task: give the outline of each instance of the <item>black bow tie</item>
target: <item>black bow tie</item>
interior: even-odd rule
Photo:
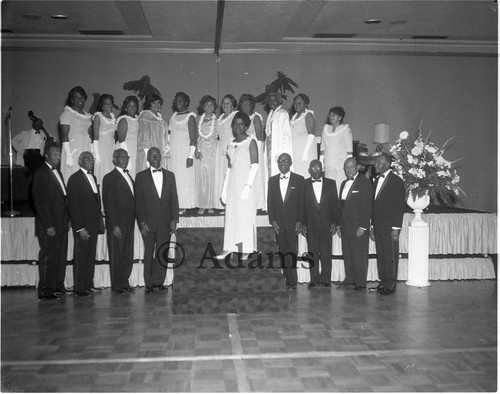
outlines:
[[[123,171],[124,173],[128,173],[130,171],[128,169],[124,169]]]
[[[57,170],[57,168],[58,167],[54,166],[52,167],[51,168],[52,172],[53,171]]]
[[[161,169],[156,169],[158,170],[153,169],[152,171],[153,173],[157,172],[161,172]]]
[[[380,173],[379,178],[385,178],[386,175],[385,174],[381,174]]]
[[[319,179],[312,179],[312,183],[316,182],[320,182],[323,180]]]
[[[348,179],[349,181],[353,181],[354,179],[354,177],[349,177]]]
[[[40,131],[35,131],[35,134],[40,134]]]
[[[92,176],[92,172],[91,171],[87,171],[87,174],[91,174]]]
[[[284,179],[288,179],[288,176],[284,175],[282,175],[281,177],[280,175],[280,180]]]

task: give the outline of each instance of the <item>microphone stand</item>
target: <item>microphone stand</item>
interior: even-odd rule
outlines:
[[[20,214],[20,213],[14,210],[13,205],[14,201],[13,194],[13,151],[11,142],[12,138],[11,121],[11,113],[12,107],[9,108],[6,120],[9,136],[9,159],[10,181],[10,210],[5,212],[3,214],[12,218]]]

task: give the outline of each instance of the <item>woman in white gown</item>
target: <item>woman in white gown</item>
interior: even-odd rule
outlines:
[[[215,157],[217,146],[217,137],[215,125],[216,121],[216,116],[214,112],[217,108],[216,99],[209,95],[205,95],[200,101],[198,110],[201,115],[198,119],[198,139],[195,154],[196,159],[195,164],[196,186],[196,205],[199,209],[198,214],[203,215],[208,208],[208,214],[213,214],[215,205],[214,179],[215,177]]]
[[[147,96],[143,105],[143,110],[140,114],[138,120],[139,124],[137,142],[137,172],[147,169],[149,165],[147,161],[147,152],[152,147],[157,147],[160,151],[162,155],[161,164],[162,168],[167,168],[166,164],[167,156],[167,123],[162,119],[161,112],[161,108],[163,104],[163,99],[158,95],[153,93]]]
[[[317,149],[315,141],[315,123],[314,112],[308,109],[309,99],[307,95],[301,93],[294,97],[293,105],[294,113],[290,121],[292,138],[292,152],[293,172],[297,173],[305,178],[309,178],[309,165],[312,160],[317,159]]]
[[[84,151],[91,151],[91,143],[90,134],[92,123],[91,119],[92,115],[83,110],[87,99],[87,95],[84,89],[80,86],[76,86],[69,91],[66,101],[66,105],[63,112],[60,117],[62,150],[61,155],[61,171],[66,184],[70,176],[79,169],[78,162],[79,155]]]
[[[102,180],[105,175],[114,169],[113,160],[113,153],[115,149],[115,140],[116,120],[113,112],[114,102],[113,96],[109,94],[102,94],[99,99],[97,106],[97,110],[93,117],[93,152],[95,159],[94,175],[96,176],[98,185],[101,185],[100,191],[102,195]]]
[[[233,116],[232,125],[234,139],[229,143],[227,151],[230,162],[230,168],[228,172],[227,183],[223,189],[222,198],[226,203],[226,209],[224,229],[224,244],[222,257],[232,252],[247,254],[254,252],[257,248],[256,223],[256,197],[253,187],[258,171],[258,150],[255,138],[248,135],[247,131],[250,125],[250,118],[242,112],[238,112]]]
[[[180,214],[184,214],[186,209],[190,209],[196,207],[196,190],[194,162],[194,156],[196,147],[197,135],[197,129],[196,114],[188,110],[190,99],[186,93],[179,92],[175,94],[174,103],[175,111],[170,119],[169,126],[169,146],[170,156],[168,162],[168,169],[175,174],[179,204]]]
[[[215,163],[215,183],[214,187],[216,207],[218,209],[224,209],[224,207],[220,200],[222,188],[228,167],[227,147],[232,138],[232,134],[231,123],[236,112],[237,100],[230,94],[226,94],[221,102],[221,108],[222,112],[217,121],[216,126],[216,130],[219,140],[217,147]]]
[[[244,94],[239,98],[238,110],[248,115],[250,119],[251,123],[247,131],[248,135],[256,138],[259,158],[259,171],[255,183],[255,191],[257,202],[257,209],[267,210],[267,195],[266,191],[267,187],[267,179],[265,179],[265,166],[266,164],[264,158],[264,135],[263,118],[261,114],[255,111],[255,107],[256,101],[254,96],[250,94]]]
[[[136,96],[127,96],[123,102],[119,116],[117,119],[117,134],[119,147],[126,150],[130,158],[128,166],[129,173],[134,180],[136,173],[137,151],[137,144],[138,130],[139,126],[137,112],[138,114],[139,103]]]
[[[345,110],[341,107],[334,107],[330,109],[327,121],[323,129],[321,146],[320,151],[320,158],[324,163],[325,177],[335,180],[337,185],[337,190],[340,190],[340,185],[346,178],[344,171],[344,163],[347,158],[352,156],[353,148],[353,140],[351,130],[348,124],[342,124],[345,114]]]

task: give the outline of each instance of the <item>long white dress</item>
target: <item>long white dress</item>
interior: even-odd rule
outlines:
[[[306,109],[300,116],[294,115],[290,121],[292,133],[292,151],[293,171],[307,179],[310,176],[308,171],[311,160],[317,159],[317,152],[316,144],[315,140],[307,152],[307,162],[301,161],[308,137],[308,132],[305,120],[308,113],[314,116],[314,111]]]
[[[227,188],[227,195],[224,231],[224,243],[223,250],[244,253],[253,253],[257,248],[256,221],[256,202],[255,193],[250,192],[248,200],[241,200],[241,193],[246,183],[251,169],[250,152],[249,146],[254,137],[248,137],[240,143],[230,143],[227,150],[230,159],[231,167],[229,174]]]
[[[111,118],[107,118],[100,112],[96,112],[92,118],[99,117],[100,121],[99,132],[99,148],[98,148],[100,159],[100,164],[96,163],[94,170],[94,175],[96,176],[98,185],[100,185],[100,191],[102,197],[102,180],[105,175],[114,169],[113,158],[113,153],[115,149],[115,140],[116,120],[114,114],[111,112]]]
[[[213,120],[206,122],[202,122],[202,116],[198,121],[198,135],[197,148],[201,154],[201,160],[195,159],[196,191],[196,207],[204,209],[213,209],[215,206],[214,177],[215,179],[215,156],[217,148],[217,137],[215,125],[215,114]]]
[[[353,151],[352,133],[348,124],[340,124],[333,132],[333,126],[326,124],[323,129],[321,147],[321,151],[324,151],[324,163],[325,177],[335,180],[337,185],[337,190],[339,191],[342,181],[346,179],[344,168],[344,162],[348,157],[348,153]]]
[[[169,121],[169,136],[170,156],[168,160],[168,169],[175,174],[179,204],[179,209],[190,209],[196,207],[196,194],[195,171],[194,165],[188,168],[186,166],[186,161],[188,157],[190,148],[190,138],[188,124],[190,116],[197,117],[193,112],[178,115],[175,111]]]
[[[68,138],[71,155],[73,159],[73,166],[66,166],[66,153],[65,149],[61,149],[61,171],[66,184],[71,175],[79,169],[78,160],[80,154],[84,151],[91,151],[91,140],[88,131],[92,123],[91,121],[92,115],[88,113],[81,114],[68,106],[65,106],[64,111],[60,117],[60,124],[69,126]]]
[[[233,118],[237,111],[234,111],[224,118],[220,114],[216,124],[216,129],[219,140],[216,153],[215,162],[215,175],[214,190],[215,196],[214,196],[216,205],[215,208],[220,209],[224,209],[224,206],[221,201],[220,198],[225,177],[228,166],[227,149],[228,144],[233,138],[231,125]]]
[[[138,117],[133,118],[127,115],[123,115],[117,118],[117,126],[121,119],[125,119],[127,123],[127,133],[125,139],[126,144],[128,149],[128,154],[130,158],[128,166],[129,173],[134,180],[136,175],[137,156],[137,143],[139,123],[138,122]],[[119,142],[116,147],[119,148]]]
[[[252,189],[255,190],[257,209],[267,209],[267,180],[265,177],[266,174],[265,167],[267,164],[265,159],[264,150],[264,141],[258,141],[256,137],[254,120],[256,116],[260,118],[261,122],[263,122],[263,118],[261,114],[255,111],[250,117],[251,122],[250,126],[247,130],[247,134],[251,136],[256,138],[257,145],[258,149],[259,165],[259,170],[256,176]]]

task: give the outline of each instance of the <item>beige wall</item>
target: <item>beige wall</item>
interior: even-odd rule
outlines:
[[[457,165],[461,179],[461,185],[467,194],[457,206],[466,208],[496,212],[497,192],[497,59],[493,57],[377,55],[233,55],[222,55],[220,63],[220,96],[230,92],[238,98],[241,93],[260,94],[279,69],[300,85],[298,91],[308,94],[311,100],[310,108],[315,111],[318,130],[322,128],[329,108],[339,104],[347,110],[346,122],[350,124],[355,138],[366,144],[373,152],[372,135],[373,123],[388,122],[391,126],[391,142],[395,140],[402,130],[415,131],[422,119],[425,131],[432,130],[432,140],[439,145],[454,135],[446,159],[462,159]],[[162,112],[165,119],[170,118],[172,98],[177,91],[186,91],[192,98],[191,110],[195,110],[201,96],[205,94],[217,95],[217,68],[214,55],[190,54],[139,54],[110,52],[70,51],[3,51],[2,56],[2,113],[3,117],[9,105],[13,107],[12,126],[13,134],[31,126],[26,114],[29,109],[43,119],[48,130],[55,130],[68,91],[75,85],[82,85],[89,95],[93,92],[114,94],[118,106],[128,93],[122,90],[123,83],[148,74],[165,99]]]

